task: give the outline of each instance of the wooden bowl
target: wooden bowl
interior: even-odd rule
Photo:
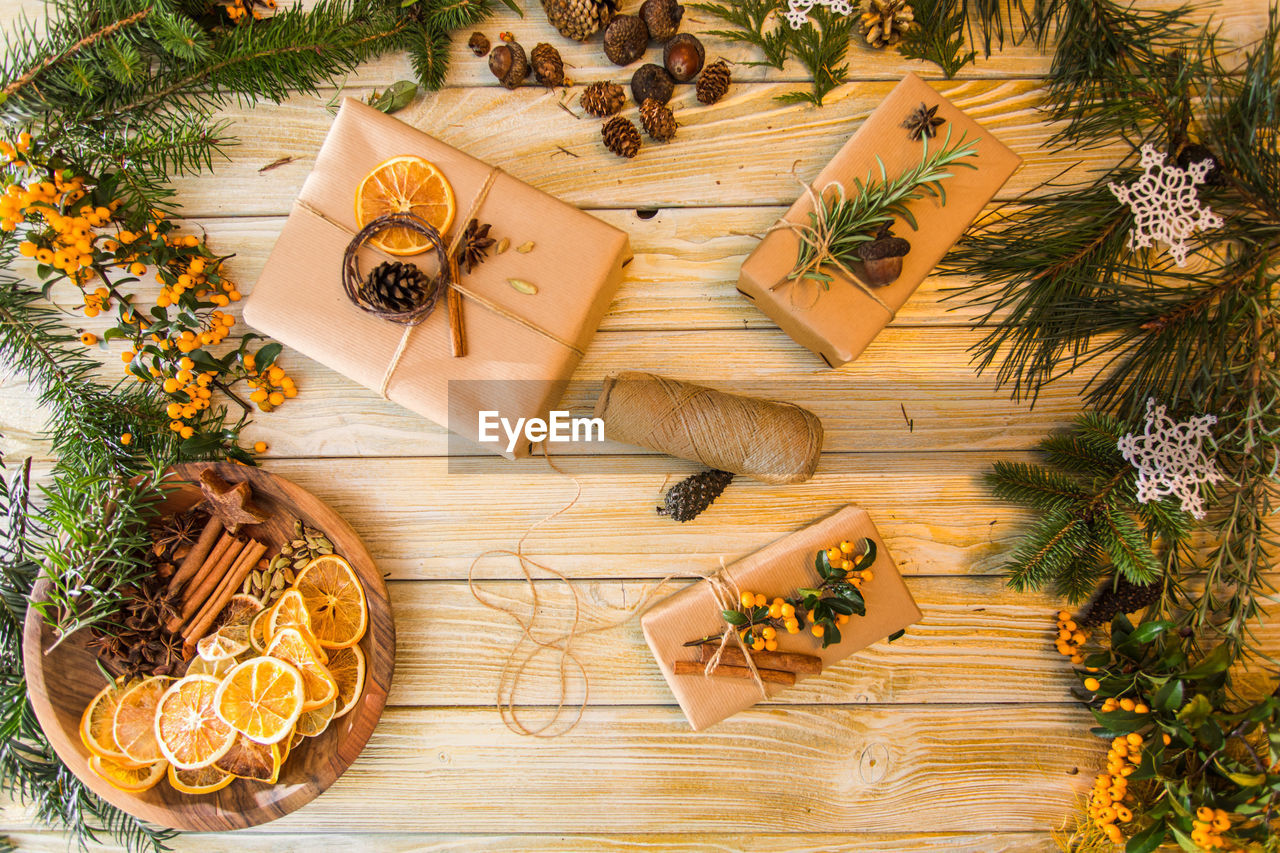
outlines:
[[[384,580],[354,530],[326,504],[290,481],[260,469],[224,463],[211,465],[226,482],[249,481],[256,502],[272,515],[266,523],[242,528],[244,533],[267,545],[269,555],[293,537],[294,518],[323,531],[357,572],[364,586],[369,609],[368,629],[360,644],[366,658],[366,677],[360,703],[318,737],[307,739],[290,754],[275,785],[240,778],[216,793],[189,796],[172,789],[166,781],[141,794],[120,792],[88,769],[88,753],[77,732],[83,709],[104,684],[93,655],[83,646],[88,637],[77,633],[46,655],[54,636],[35,608],[29,608],[24,628],[24,661],[30,699],[43,730],[62,760],[89,788],[109,802],[140,819],[179,830],[208,831],[232,830],[265,823],[294,811],[326,790],[360,754],[382,713],[394,668],[395,633]],[[172,470],[177,478],[186,482],[174,489],[163,506],[164,512],[181,512],[201,500],[197,476],[209,464],[182,464]],[[32,591],[37,601],[45,596],[48,582],[41,580]]]

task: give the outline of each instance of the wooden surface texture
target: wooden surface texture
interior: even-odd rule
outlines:
[[[848,502],[869,510],[925,615],[900,642],[872,647],[763,705],[697,734],[690,731],[642,640],[638,621],[584,637],[578,647],[591,679],[582,724],[564,738],[531,739],[509,733],[492,704],[505,652],[519,632],[473,600],[466,583],[469,565],[482,550],[513,547],[523,532],[572,498],[576,486],[538,459],[452,458],[446,432],[291,351],[282,360],[302,393],[246,433],[270,446],[265,465],[323,499],[356,529],[386,580],[399,642],[387,708],[364,753],[325,795],[281,820],[234,835],[184,835],[179,851],[352,851],[1047,851],[1104,758],[1071,694],[1070,665],[1052,649],[1054,597],[1011,592],[1000,577],[1001,561],[1027,516],[990,498],[979,481],[994,459],[1027,459],[1035,441],[1079,412],[1082,381],[1069,377],[1047,389],[1034,408],[1013,402],[970,365],[974,311],[947,294],[966,281],[931,277],[860,359],[835,371],[795,344],[734,291],[738,267],[771,222],[908,70],[923,76],[1023,157],[1025,164],[996,199],[1008,202],[1068,168],[1080,175],[1110,163],[1119,150],[1053,151],[1038,108],[1050,60],[1026,44],[1011,46],[945,82],[935,67],[857,45],[850,50],[851,77],[822,109],[780,104],[773,96],[804,85],[803,69],[734,65],[730,95],[713,107],[701,106],[685,86],[672,101],[682,128],[670,145],[647,144],[635,161],[616,160],[598,142],[599,124],[576,106],[582,83],[631,77],[604,60],[598,39],[580,46],[556,36],[534,0],[524,20],[504,11],[483,28],[493,42],[506,29],[528,47],[546,40],[562,50],[573,89],[504,91],[457,37],[447,88],[416,101],[398,117],[628,231],[637,257],[568,390],[564,408],[589,411],[605,375],[630,368],[798,402],[823,419],[827,446],[812,482],[774,487],[738,478],[704,516],[682,526],[655,515],[663,490],[696,466],[611,442],[556,462],[583,487],[577,506],[536,529],[526,551],[570,580],[535,580],[546,633],[562,631],[578,598],[587,625],[609,623],[652,596],[666,594]],[[329,90],[225,112],[240,143],[212,174],[177,181],[193,229],[203,229],[248,294],[330,125]],[[0,446],[11,460],[30,454],[47,471],[42,414],[19,376],[0,377]],[[65,843],[15,804],[0,805],[0,830],[25,850],[60,851]],[[1269,0],[1242,0],[1204,8],[1239,42],[1261,33]],[[531,598],[513,560],[494,559],[476,572],[490,595],[519,608]],[[360,98],[412,73],[404,56],[387,56],[349,76],[341,93]],[[538,658],[521,693],[531,722],[544,718],[556,703],[555,662]],[[35,0],[3,0],[0,26],[40,10]],[[708,54],[748,63],[752,51],[708,37]],[[685,28],[698,33],[713,24],[691,11]],[[107,371],[119,371],[118,346],[102,353]],[[1270,649],[1280,650],[1280,629],[1266,626]],[[570,679],[569,699],[584,699],[583,683]],[[99,332],[102,326],[74,315],[71,325]],[[1137,0],[1166,9],[1174,0]]]

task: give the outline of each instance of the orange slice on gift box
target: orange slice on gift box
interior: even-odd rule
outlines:
[[[451,185],[435,165],[421,157],[404,155],[388,159],[373,169],[361,182],[356,192],[355,209],[357,227],[361,228],[379,216],[394,213],[413,213],[435,227],[442,235],[446,233],[455,216],[455,200]],[[425,251],[431,246],[422,235],[408,229],[393,227],[381,232],[368,242],[393,255],[414,255]]]

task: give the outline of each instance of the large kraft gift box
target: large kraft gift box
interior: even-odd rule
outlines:
[[[346,98],[317,157],[317,161],[244,308],[248,324],[376,392],[383,388],[388,399],[478,442],[478,411],[494,410],[507,419],[544,417],[557,403],[609,305],[631,256],[627,234],[365,104]],[[418,155],[435,164],[452,186],[457,211],[445,243],[466,225],[468,212],[491,227],[491,238],[509,238],[511,249],[499,255],[490,249],[488,260],[461,276],[465,333],[466,356],[452,358],[448,308],[443,294],[429,317],[412,331],[397,361],[406,327],[363,311],[346,298],[341,279],[344,252],[356,231],[354,200],[360,182],[375,167],[392,156]],[[365,274],[385,260],[412,261],[434,275],[436,253],[396,259],[366,245],[360,252],[360,265]],[[511,277],[535,284],[539,293],[528,296],[509,285]],[[481,446],[504,453],[506,440]],[[518,446],[508,457],[528,455],[528,444]],[[514,248],[531,241],[534,250],[522,254]]]
[[[811,184],[817,192],[836,181],[852,194],[855,177],[865,182],[869,174],[879,180],[878,156],[891,180],[919,164],[923,147],[901,125],[920,104],[937,107],[936,115],[947,121],[928,142],[930,152],[939,150],[949,128],[953,145],[962,137],[976,143],[976,156],[960,160],[977,168],[949,168],[953,176],[943,180],[946,205],[930,194],[907,205],[919,224],[919,231],[900,220],[894,223],[895,234],[910,241],[911,249],[904,259],[900,278],[872,291],[886,304],[882,307],[833,267],[822,267],[835,278],[825,290],[816,281],[785,281],[795,266],[800,241],[793,231],[780,227],[767,235],[742,265],[737,288],[796,341],[820,356],[832,368],[854,360],[884,328],[988,202],[1021,164],[1021,158],[918,77],[910,73],[896,86]],[[785,214],[784,220],[807,225],[813,205],[806,192]]]
[[[846,506],[833,514],[725,567],[719,575],[728,589],[764,594],[768,599],[790,597],[798,587],[814,587],[820,582],[813,562],[818,552],[847,539],[856,543],[865,538],[876,542],[877,556],[871,567],[873,578],[862,586],[866,604],[866,616],[854,616],[841,629],[841,641],[825,648],[807,629],[796,635],[778,633],[779,651],[820,656],[823,670],[862,649],[910,626],[922,616],[870,516],[857,506]],[[701,730],[763,700],[760,688],[754,681],[712,677],[701,674],[674,674],[675,660],[699,661],[699,650],[684,643],[703,637],[721,635],[726,626],[716,594],[709,582],[700,581],[652,606],[641,619],[643,633],[679,704],[694,730]],[[768,682],[765,687],[770,696],[785,688]]]

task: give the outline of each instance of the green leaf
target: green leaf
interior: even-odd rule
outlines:
[[[863,540],[864,552],[854,563],[854,571],[863,571],[870,568],[875,562],[877,557],[877,548],[876,543],[872,540],[868,538]]]
[[[1134,643],[1144,645],[1149,643],[1167,630],[1172,627],[1173,623],[1167,620],[1161,620],[1159,621],[1146,622],[1137,627],[1128,639]]]
[[[1197,664],[1184,674],[1184,678],[1193,681],[1203,679],[1211,675],[1223,672],[1228,669],[1232,661],[1232,655],[1227,643],[1222,643],[1215,648]]]
[[[1194,729],[1199,727],[1207,720],[1213,709],[1207,697],[1202,694],[1197,693],[1182,709],[1178,711],[1176,717],[1189,728]]]
[[[749,620],[747,616],[739,611],[726,609],[721,611],[723,617],[725,621],[734,626],[741,627],[749,624]]]
[[[419,86],[415,81],[402,80],[394,83],[381,93],[372,95],[368,101],[369,105],[387,114],[392,114],[408,106],[418,96]]]
[[[522,18],[524,17],[524,12],[514,0],[501,0],[501,2]]]
[[[282,351],[282,344],[276,342],[272,342],[261,347],[256,354],[254,363],[257,370],[261,373],[274,364],[275,361]]]
[[[887,638],[887,642],[891,643],[895,641],[905,635],[905,629],[900,629],[892,634]]]
[[[1156,710],[1166,713],[1171,713],[1183,703],[1184,687],[1182,680],[1173,679],[1168,682],[1155,693],[1152,700]]]
[[[1167,836],[1167,829],[1164,821],[1156,821],[1150,826],[1128,839],[1125,849],[1125,853],[1150,853],[1160,847],[1164,842]]]
[[[1226,776],[1233,782],[1241,787],[1248,788],[1263,785],[1267,779],[1266,773],[1249,774],[1239,773],[1227,773]]]

